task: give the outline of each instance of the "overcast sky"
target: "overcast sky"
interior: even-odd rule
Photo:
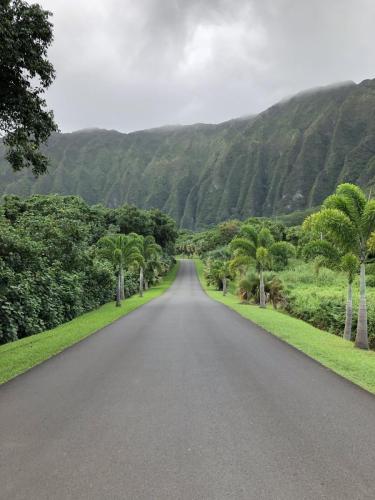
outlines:
[[[350,80],[358,81],[375,77],[375,0],[36,0],[54,14],[55,40],[49,54],[57,72],[57,77],[47,96],[61,130],[68,131],[89,127],[97,127],[129,131],[169,124],[186,124],[198,122],[215,123],[239,116],[257,113],[284,97],[307,88]]]

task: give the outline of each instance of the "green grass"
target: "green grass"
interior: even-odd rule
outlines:
[[[0,347],[0,384],[4,383],[9,380],[46,360],[83,339],[159,296],[168,289],[175,279],[178,267],[178,262],[158,285],[145,292],[142,298],[137,295],[130,297],[122,302],[122,307],[116,307],[114,302],[106,304],[93,311],[84,314],[53,329],[4,345]]]
[[[252,321],[274,335],[298,349],[331,370],[374,394],[375,394],[375,351],[365,351],[354,348],[353,343],[346,341],[339,337],[325,331],[318,329],[303,321],[292,317],[284,313],[276,311],[270,308],[262,309],[254,305],[242,304],[235,295],[229,294],[225,297],[219,292],[207,286],[203,274],[203,262],[196,259],[196,266],[202,286],[210,297],[222,303],[235,311],[245,318]]]

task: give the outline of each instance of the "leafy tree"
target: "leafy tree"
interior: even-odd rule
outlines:
[[[168,215],[164,213],[158,209],[153,209],[148,212],[150,215],[153,226],[153,230],[152,233],[155,239],[156,243],[160,245],[168,254],[173,255],[175,251],[175,244],[178,234],[176,226],[176,222]]]
[[[357,257],[360,263],[360,296],[355,344],[358,348],[368,349],[368,331],[367,320],[366,287],[365,266],[369,253],[369,244],[371,244],[371,235],[375,228],[375,200],[367,200],[365,195],[359,187],[348,183],[337,186],[336,193],[327,198],[323,204],[322,210],[308,217],[304,223],[304,228],[320,233],[331,243],[339,248],[342,253],[351,253]]]
[[[57,128],[51,111],[46,110],[46,103],[42,96],[43,92],[50,86],[55,76],[53,67],[47,58],[47,51],[53,40],[52,25],[49,20],[51,13],[44,10],[37,4],[29,4],[22,0],[1,0],[0,6],[0,132],[4,134],[3,142],[8,146],[6,157],[14,170],[18,171],[25,167],[32,167],[33,174],[40,174],[46,171],[48,163],[47,158],[40,152],[39,148]]]
[[[121,300],[125,299],[124,284],[124,270],[136,265],[143,265],[143,258],[140,249],[139,236],[133,233],[129,234],[130,235],[117,234],[106,236],[100,239],[98,243],[99,248],[102,255],[112,262],[116,270],[117,275],[116,296],[116,306],[121,307]]]
[[[154,223],[149,212],[138,208],[132,205],[124,205],[113,211],[113,223],[119,226],[120,232],[125,234],[136,233],[143,236],[152,235],[154,228]]]

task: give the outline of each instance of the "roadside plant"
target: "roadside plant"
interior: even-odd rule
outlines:
[[[260,296],[260,282],[256,273],[250,271],[246,273],[245,277],[240,280],[238,287],[238,291],[240,298],[244,301],[248,301],[252,299],[257,302],[259,302]],[[275,274],[265,274],[264,281],[264,290],[274,308],[277,309],[280,304],[285,304],[284,286],[281,280]]]
[[[145,287],[145,275],[149,277],[153,270],[156,265],[156,260],[161,253],[161,247],[155,241],[155,237],[151,236],[139,237],[139,244],[140,252],[142,256],[142,261],[140,261],[139,270],[139,294],[142,298]],[[147,289],[148,287],[148,278],[147,280]]]
[[[343,255],[336,249],[334,245],[326,240],[311,240],[304,248],[304,254],[305,258],[314,260],[314,266],[317,273],[322,266],[334,270],[344,272],[347,278],[348,285],[347,290],[347,296],[345,320],[345,326],[343,334],[343,338],[347,340],[351,340],[352,332],[352,302],[352,285],[356,274],[359,268],[359,260],[353,253],[349,252]]]
[[[307,218],[304,223],[304,228],[321,235],[342,254],[350,253],[358,258],[360,271],[360,295],[355,343],[356,347],[368,350],[368,331],[367,318],[365,266],[371,251],[372,240],[375,227],[375,200],[367,199],[362,190],[356,185],[346,183],[338,186],[335,193],[326,199],[321,210]]]
[[[225,296],[227,292],[228,281],[231,277],[231,269],[229,263],[230,262],[226,260],[208,258],[206,263],[205,274],[206,279],[209,284],[216,287],[218,290],[222,290]]]
[[[140,248],[140,236],[134,233],[128,235],[118,234],[109,235],[102,238],[98,241],[99,252],[113,264],[117,275],[116,296],[116,306],[121,307],[121,301],[125,299],[124,282],[124,270],[134,267],[143,265],[144,261]]]
[[[255,264],[256,269],[259,274],[259,306],[262,308],[266,307],[266,298],[264,280],[264,271],[272,268],[274,261],[288,263],[288,258],[295,254],[293,245],[287,242],[275,242],[274,238],[271,232],[268,228],[264,227],[258,231],[255,227],[248,225],[244,225],[241,229],[240,235],[231,241],[230,247],[232,254],[232,259],[230,263],[231,269],[242,272],[247,270],[253,264]]]

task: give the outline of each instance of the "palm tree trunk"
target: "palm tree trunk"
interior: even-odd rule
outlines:
[[[124,271],[121,265],[120,272],[120,296],[121,300],[124,300],[125,298],[124,281]]]
[[[260,272],[260,304],[259,304],[261,308],[265,308],[266,306],[266,301],[264,284],[263,269],[261,269]]]
[[[140,267],[139,284],[139,294],[141,298],[143,295],[144,280],[143,267]]]
[[[356,333],[355,346],[362,349],[368,349],[368,337],[367,316],[366,293],[365,263],[362,260],[360,268],[360,298],[358,314],[357,331]]]
[[[351,340],[352,330],[352,284],[350,281],[348,284],[348,292],[346,308],[346,312],[345,327],[344,331],[343,338],[350,341]]]
[[[120,307],[121,305],[121,281],[122,283],[121,276],[121,270],[119,270],[117,279],[116,296],[116,307]]]
[[[223,296],[226,296],[227,292],[227,279],[225,276],[223,279]]]

